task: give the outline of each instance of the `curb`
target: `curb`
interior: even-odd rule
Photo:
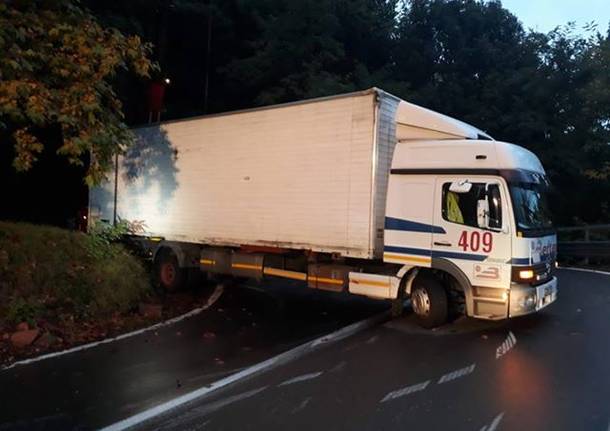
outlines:
[[[81,345],[68,349],[56,352],[45,354],[37,357],[21,360],[4,367],[0,367],[0,372],[11,369],[15,367],[32,363],[55,357],[61,356],[75,352],[88,349],[105,344],[131,337],[156,329],[171,325],[185,319],[196,315],[209,308],[219,299],[223,292],[223,285],[218,285],[208,299],[206,304],[189,312],[165,321],[160,322],[151,326],[113,337]]]
[[[389,311],[385,311],[374,316],[352,324],[306,343],[224,378],[169,401],[105,427],[100,431],[120,431],[130,429],[142,425],[163,414],[209,395],[222,388],[243,380],[253,377],[290,362],[325,346],[349,337],[386,321],[391,317]]]

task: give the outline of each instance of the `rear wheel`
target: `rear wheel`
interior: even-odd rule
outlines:
[[[176,291],[183,287],[186,278],[185,269],[180,267],[176,256],[170,249],[166,249],[160,251],[156,259],[156,279],[158,280],[158,284],[166,291]]]
[[[442,285],[434,276],[422,275],[415,278],[413,288],[411,292],[411,301],[413,310],[420,325],[425,328],[432,328],[440,326],[446,322],[448,317],[448,300],[446,292]]]

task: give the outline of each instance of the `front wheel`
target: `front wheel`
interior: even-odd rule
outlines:
[[[411,292],[411,299],[412,307],[418,322],[421,326],[428,329],[440,326],[446,322],[448,317],[448,298],[445,290],[439,281],[435,278],[431,276],[419,276],[415,279],[413,288]]]

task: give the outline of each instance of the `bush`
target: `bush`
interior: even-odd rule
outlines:
[[[122,234],[126,226],[94,228],[92,235],[50,227],[19,223],[0,222],[0,324],[34,320],[41,317],[51,317],[63,314],[72,314],[79,318],[90,318],[125,311],[136,305],[139,300],[150,291],[149,277],[141,262],[127,251],[124,246],[115,242]]]
[[[139,221],[133,222],[119,219],[115,225],[102,222],[98,222],[91,226],[89,232],[89,241],[86,243],[89,254],[97,258],[111,257],[121,250],[113,245],[120,240],[124,235],[141,233],[144,229],[144,223]]]
[[[43,306],[35,301],[29,301],[20,297],[14,297],[10,302],[7,309],[6,320],[13,323],[26,322],[31,325],[34,325],[35,321],[43,312]]]

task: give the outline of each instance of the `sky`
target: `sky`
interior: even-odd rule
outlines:
[[[525,28],[530,28],[542,32],[547,32],[553,29],[558,25],[564,24],[570,21],[575,21],[579,28],[591,21],[595,21],[598,25],[598,30],[605,34],[608,28],[608,24],[610,21],[610,0],[502,0],[503,6],[515,14],[522,22]]]

